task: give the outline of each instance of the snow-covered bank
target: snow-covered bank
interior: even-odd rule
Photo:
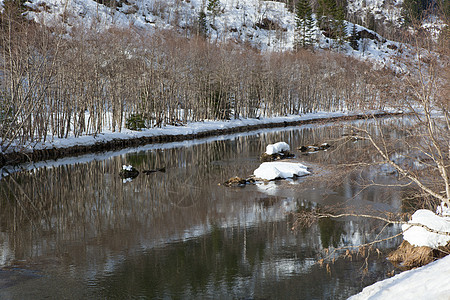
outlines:
[[[450,218],[438,215],[429,210],[423,209],[416,211],[412,216],[411,221],[410,221],[402,226],[404,240],[407,240],[411,244],[418,247],[423,246],[433,248],[437,248],[440,246],[445,246],[450,240],[450,236],[431,232],[423,227],[410,225],[408,224],[420,224],[425,226],[428,228],[437,232],[450,233]]]
[[[157,142],[169,142],[179,140],[200,138],[208,136],[225,134],[240,131],[245,131],[268,127],[276,127],[319,122],[329,122],[347,118],[354,119],[363,118],[371,115],[380,116],[392,115],[392,112],[380,111],[372,111],[370,112],[322,112],[300,115],[295,115],[280,117],[253,119],[241,119],[226,121],[209,121],[189,123],[184,126],[166,126],[162,128],[154,128],[136,131],[124,129],[120,132],[113,132],[105,130],[96,135],[87,135],[78,137],[70,136],[67,138],[48,137],[47,142],[39,142],[22,147],[9,147],[7,152],[0,153],[0,165],[4,165],[8,163],[8,156],[12,157],[14,163],[21,163],[19,156],[24,154],[23,161],[36,160],[53,158],[51,153],[60,150],[68,150],[63,153],[55,153],[53,156],[58,157],[66,155],[71,155],[82,154],[90,152],[88,148],[94,148],[90,151],[111,150],[111,148],[128,147]],[[33,157],[29,155],[40,151],[45,151],[44,156],[37,155]],[[111,146],[102,148],[101,145],[109,145]]]
[[[405,300],[416,299],[429,299],[440,300],[449,299],[450,295],[450,256],[447,256],[423,267],[403,272],[393,277],[376,283],[363,289],[362,292],[349,298],[349,300],[357,300],[362,299],[366,300],[387,299]]]
[[[434,262],[416,269],[403,272],[391,278],[376,283],[363,289],[361,293],[348,298],[352,300],[359,299],[395,299],[399,300],[404,299],[449,299],[450,295],[450,256],[447,256]],[[410,221],[402,226],[404,240],[415,246],[420,247],[424,246],[432,249],[436,249],[440,246],[445,246],[450,239],[450,235],[444,234],[450,232],[450,218],[446,216],[448,213],[448,208],[442,203],[436,213],[426,209],[417,210],[412,216]],[[437,231],[432,233],[430,230]]]
[[[161,128],[153,128],[136,131],[122,128],[121,132],[112,132],[111,130],[105,129],[100,133],[96,135],[86,135],[77,137],[71,136],[67,138],[60,138],[48,136],[46,142],[40,142],[28,145],[22,149],[15,147],[10,147],[7,152],[13,152],[18,151],[31,152],[35,150],[57,148],[66,148],[76,146],[80,146],[93,145],[100,142],[103,143],[118,139],[129,139],[147,137],[154,137],[172,135],[182,135],[197,134],[209,131],[236,128],[246,126],[263,125],[280,123],[285,122],[292,122],[305,121],[338,117],[362,115],[362,113],[348,113],[336,112],[332,113],[326,112],[320,112],[318,113],[313,113],[300,116],[293,116],[253,119],[239,119],[227,121],[210,121],[206,120],[202,122],[195,122],[189,123],[183,126],[176,126],[168,125]]]

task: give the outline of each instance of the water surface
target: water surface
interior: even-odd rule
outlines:
[[[365,151],[363,141],[352,141],[343,137],[357,122],[338,124],[303,126],[268,130],[175,144],[157,145],[94,156],[86,156],[70,160],[70,164],[50,162],[5,177],[0,182],[0,298],[12,299],[83,298],[130,299],[136,298],[163,299],[344,299],[377,280],[384,279],[393,268],[383,257],[370,256],[369,273],[363,274],[364,260],[358,257],[337,260],[328,268],[317,263],[324,249],[362,243],[375,238],[381,228],[375,221],[354,219],[324,220],[309,227],[292,231],[293,217],[288,213],[314,206],[336,205],[396,211],[400,208],[401,191],[365,186],[367,180],[390,183],[396,178],[375,168],[346,176],[335,176],[333,166],[350,160]],[[326,142],[341,146],[305,156],[296,150],[297,158],[311,167],[314,175],[294,180],[228,188],[219,184],[233,176],[247,177],[260,165],[259,156],[267,144],[285,140],[293,148],[303,145]],[[165,172],[156,172],[149,175],[141,174],[129,183],[118,177],[122,164],[131,164],[140,171],[165,167]],[[395,247],[399,240],[391,240],[377,246],[384,251]],[[399,228],[389,227],[384,230],[382,237],[397,233]]]

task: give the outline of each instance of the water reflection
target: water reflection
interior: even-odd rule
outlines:
[[[0,267],[6,268],[21,265],[47,275],[25,282],[19,279],[0,291],[0,295],[20,299],[32,288],[49,285],[55,277],[70,283],[68,288],[81,289],[90,297],[113,298],[281,298],[322,298],[347,297],[375,279],[383,278],[388,267],[380,262],[372,264],[372,275],[361,280],[361,261],[337,262],[331,276],[316,264],[318,251],[329,247],[356,244],[374,238],[377,233],[374,222],[349,219],[340,221],[323,220],[310,228],[291,232],[292,223],[286,213],[309,205],[345,203],[362,207],[369,204],[378,209],[397,210],[400,197],[379,187],[363,188],[359,184],[362,174],[352,174],[335,186],[325,179],[309,181],[308,177],[290,182],[273,182],[240,188],[227,188],[218,184],[233,176],[247,177],[259,164],[258,158],[269,142],[286,141],[293,147],[308,144],[338,141],[352,127],[344,126],[307,126],[283,131],[267,130],[253,134],[230,136],[182,147],[147,148],[102,160],[45,167],[14,173],[0,181]],[[305,156],[298,152],[299,158],[317,169],[366,154],[362,143],[348,142],[336,149]],[[124,164],[129,164],[142,171],[165,167],[165,172],[142,174],[130,182],[123,182],[118,174]],[[363,177],[367,179],[390,182],[393,178],[367,171]],[[56,297],[51,290],[40,289],[41,297]],[[395,233],[399,228],[387,228],[386,235]],[[380,246],[386,248],[395,246],[395,240]]]

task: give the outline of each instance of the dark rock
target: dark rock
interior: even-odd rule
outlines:
[[[364,30],[361,31],[357,33],[357,40],[364,39],[364,38],[369,39],[376,41],[380,41],[379,40],[378,36],[364,29]]]
[[[387,44],[387,48],[392,50],[396,50],[399,48],[397,46],[393,44],[389,44],[388,46]]]
[[[236,176],[229,179],[225,182],[222,184],[228,187],[242,187],[246,185],[247,184],[253,184],[255,183],[255,179],[251,177],[246,179],[242,178]]]
[[[166,169],[164,166],[163,168],[159,168],[150,170],[143,170],[142,172],[147,175],[149,175],[153,173],[160,172],[161,172],[165,173]]]
[[[255,29],[260,28],[258,29],[271,30],[276,30],[287,31],[287,29],[286,29],[281,26],[276,22],[267,18],[263,18],[260,22],[255,23],[254,28]]]
[[[324,143],[320,145],[319,146],[315,145],[302,146],[297,148],[299,151],[304,152],[314,152],[318,151],[325,150],[331,147],[331,145],[327,143]]]
[[[119,172],[119,176],[122,178],[135,178],[139,175],[139,171],[133,167],[131,167],[131,170],[123,169]]]
[[[269,155],[270,154],[265,153],[261,154],[260,159],[261,162],[269,162],[278,160],[282,159],[291,158],[295,157],[295,155],[287,151],[282,151],[282,152]]]
[[[327,143],[324,143],[320,145],[318,150],[325,150],[331,147],[332,146]]]
[[[302,146],[297,149],[300,150],[302,152],[307,152],[308,151],[308,147],[304,146]]]

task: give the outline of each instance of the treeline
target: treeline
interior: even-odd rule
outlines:
[[[1,93],[0,116],[1,148],[4,152],[12,145],[30,145],[45,141],[51,136],[63,138],[74,135],[96,134],[104,130],[120,131],[125,125],[130,129],[148,128],[170,124],[184,124],[191,121],[268,117],[319,111],[328,111],[383,108],[383,100],[389,99],[389,88],[391,77],[388,71],[376,71],[369,65],[337,54],[302,51],[294,53],[261,53],[251,48],[233,44],[213,44],[202,38],[183,38],[172,32],[160,31],[150,35],[132,29],[104,31],[100,34],[93,30],[72,29],[70,39],[63,29],[51,29],[24,21],[6,9],[1,21]]]

